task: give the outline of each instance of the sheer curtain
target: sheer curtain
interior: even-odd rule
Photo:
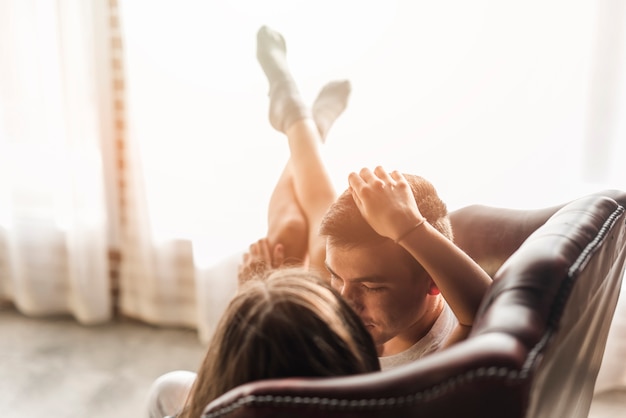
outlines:
[[[598,29],[594,44],[594,70],[592,74],[585,148],[586,158],[582,170],[585,177],[597,181],[612,184],[623,190],[626,184],[626,90],[626,3],[618,0],[605,0],[598,3],[596,21]],[[618,303],[611,326],[602,364],[595,388],[597,392],[618,387],[626,387],[626,364],[623,359],[626,352],[626,292],[623,284]]]
[[[108,320],[112,315],[108,258],[109,234],[102,143],[101,83],[102,71],[95,50],[102,47],[95,23],[101,11],[97,8],[107,3],[77,0],[49,1],[21,0],[3,0],[0,4],[0,300],[10,300],[21,312],[36,316],[71,312],[81,323],[96,323]]]

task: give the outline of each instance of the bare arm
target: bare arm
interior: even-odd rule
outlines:
[[[351,173],[349,179],[353,197],[363,216],[377,233],[392,239],[405,248],[426,270],[439,289],[458,319],[461,326],[471,326],[482,299],[492,280],[483,269],[458,247],[425,221],[421,214],[406,180],[399,172],[395,171],[389,174],[379,166],[373,172],[364,168],[359,174]]]
[[[471,326],[483,297],[491,283],[491,279],[484,270],[454,244],[426,222],[403,239],[400,243],[425,269],[430,275],[453,311],[460,324]]]

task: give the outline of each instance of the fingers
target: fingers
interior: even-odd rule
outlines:
[[[395,185],[396,182],[382,166],[377,166],[374,171],[374,173],[384,184]]]
[[[263,238],[251,244],[250,244],[248,253],[244,254],[244,260],[254,261],[261,262],[259,261],[270,262],[272,259],[269,244],[267,238]]]
[[[276,244],[274,248],[273,254],[271,260],[272,258],[272,266],[273,268],[277,268],[283,265],[285,260],[284,251],[284,246],[281,244]],[[269,243],[268,246],[269,248]]]
[[[238,267],[237,275],[239,280],[240,285],[245,282],[264,273],[269,267],[275,267],[274,263],[280,263],[275,266],[280,266],[284,259],[284,253],[282,247],[277,252],[275,248],[274,253],[278,254],[280,258],[275,260],[272,258],[272,254],[267,238],[262,238],[257,241],[252,243],[248,249],[248,253],[244,253],[242,262]]]
[[[399,180],[403,180],[403,176],[399,172],[395,171],[390,174],[381,166],[376,166],[373,172],[368,168],[362,168],[358,175],[354,172],[350,173],[348,177],[349,186],[358,193],[367,185],[374,187],[383,188],[387,185],[395,186]]]
[[[362,180],[372,187],[384,188],[386,184],[393,184],[392,181],[393,181],[381,166],[377,166],[372,173],[371,169],[365,168],[361,169],[359,174]]]
[[[359,194],[360,192],[366,184],[363,180],[360,174],[355,174],[357,173],[351,172],[348,177],[349,189],[354,201],[359,209],[362,205],[362,203]]]
[[[238,276],[240,284],[262,274],[270,268],[279,268],[284,262],[284,249],[281,244],[277,244],[272,251],[267,238],[262,238],[250,245],[248,252],[243,254],[242,262],[238,267]]]
[[[261,260],[265,262],[271,263],[271,258],[269,246],[267,239],[263,238],[263,239],[258,240],[256,244],[258,253]]]
[[[359,175],[361,179],[368,183],[372,183],[376,181],[378,179],[374,173],[368,168],[362,168],[359,173]]]
[[[355,190],[360,190],[366,183],[363,178],[362,176],[363,170],[367,170],[366,169],[362,169],[360,173],[358,174],[354,172],[351,172],[348,177],[348,181],[350,188],[354,189]]]
[[[405,182],[406,180],[405,178],[399,171],[395,170],[391,172],[391,177],[396,183]]]

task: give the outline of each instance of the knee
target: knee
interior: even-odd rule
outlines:
[[[308,226],[306,220],[301,217],[288,217],[281,219],[280,224],[276,226],[268,232],[268,238],[271,246],[281,242],[285,249],[285,256],[288,258],[295,258],[302,259],[306,256],[308,239]]]
[[[148,416],[161,418],[165,416],[172,416],[178,414],[183,407],[190,390],[196,377],[196,373],[188,371],[179,370],[166,373],[157,378],[152,384],[149,390],[148,397]]]
[[[297,217],[287,217],[283,220],[282,231],[282,235],[286,237],[292,237],[306,240],[308,233],[308,226],[306,220],[302,217]]]

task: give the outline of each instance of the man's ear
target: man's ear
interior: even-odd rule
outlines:
[[[436,285],[432,279],[430,281],[428,295],[435,296],[440,294],[440,290],[439,289]]]

